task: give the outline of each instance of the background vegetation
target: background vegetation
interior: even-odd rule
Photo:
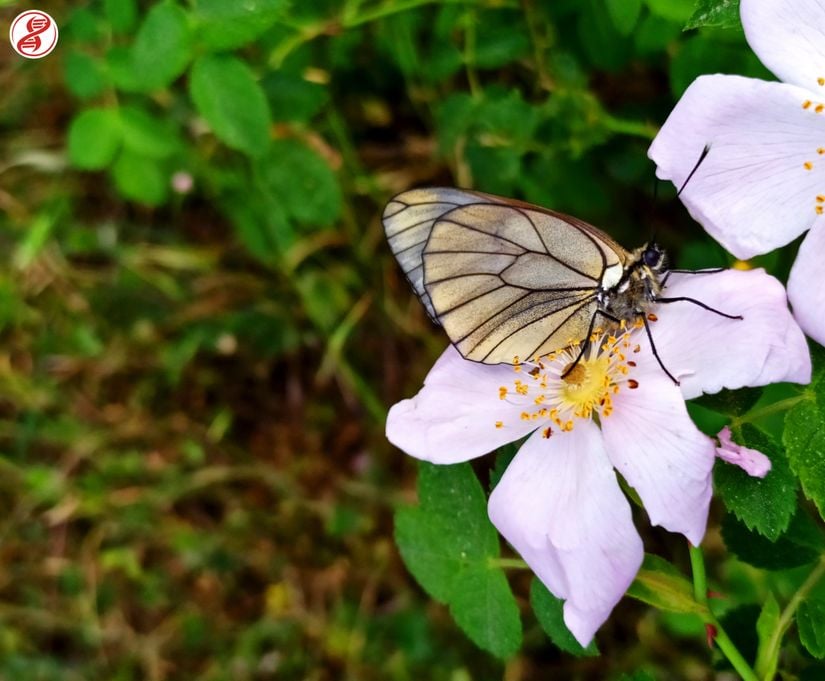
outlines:
[[[695,11],[693,0],[486,0],[455,2],[412,0],[222,0],[53,2],[39,3],[61,26],[56,52],[34,62],[0,50],[0,236],[3,258],[0,281],[0,678],[18,681],[94,679],[391,679],[613,679],[710,679],[720,662],[704,643],[702,625],[689,616],[666,615],[626,598],[597,637],[602,656],[574,658],[551,643],[528,606],[530,575],[516,570],[510,579],[522,609],[524,647],[505,662],[477,649],[409,575],[393,543],[393,510],[415,500],[416,463],[384,441],[383,426],[388,405],[413,393],[446,342],[407,287],[383,239],[379,215],[390,195],[418,184],[459,185],[525,199],[588,219],[631,248],[655,234],[682,267],[728,264],[726,254],[689,220],[668,186],[656,196],[647,147],[677,98],[697,74],[719,71],[771,77],[752,55],[738,26],[682,30]],[[719,538],[722,505],[716,502],[707,543],[711,584],[737,605],[744,651],[755,649],[754,622],[769,589],[790,595],[808,572],[759,572],[733,557]],[[685,569],[688,556],[679,538],[645,526],[645,546]],[[819,679],[810,651],[794,648],[798,669]],[[783,278],[792,251],[759,260]],[[5,2],[0,10],[5,25],[28,4]],[[719,420],[697,406],[697,418],[711,429]]]

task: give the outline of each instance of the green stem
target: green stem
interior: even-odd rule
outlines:
[[[707,615],[703,617],[705,624],[713,627],[715,631],[714,640],[721,651],[744,681],[759,681],[756,675],[724,630],[712,612],[707,608]],[[691,566],[693,575],[694,593],[697,602],[707,605],[707,581],[702,551],[700,547],[695,547],[691,544],[689,548]]]
[[[734,429],[746,423],[751,423],[762,418],[791,409],[793,407],[799,403],[810,398],[806,392],[801,394],[787,398],[751,411],[739,417],[733,418],[730,425]]]
[[[510,558],[491,558],[487,561],[490,567],[497,567],[505,569],[509,568],[520,569],[530,569],[526,562],[520,559]]]
[[[778,621],[777,628],[789,625],[801,601],[804,600],[813,588],[825,574],[825,556],[823,556],[816,567],[810,574],[806,580],[795,593],[785,608],[782,612]]]
[[[629,120],[618,118],[608,114],[604,114],[601,120],[602,125],[610,132],[643,138],[647,140],[651,140],[656,136],[658,129],[654,125],[644,122]]]

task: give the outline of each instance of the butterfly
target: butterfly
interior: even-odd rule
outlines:
[[[599,229],[579,219],[524,202],[473,191],[451,188],[424,188],[405,191],[389,201],[381,217],[390,248],[432,320],[443,327],[455,347],[465,359],[488,364],[519,363],[580,343],[582,354],[599,320],[606,328],[642,321],[657,360],[667,375],[678,384],[658,356],[647,321],[656,318],[650,310],[654,304],[687,301],[733,320],[742,317],[721,312],[691,298],[669,298],[662,295],[670,272],[681,271],[669,269],[665,251],[653,241],[629,252]],[[700,270],[695,273],[707,273],[719,270]]]

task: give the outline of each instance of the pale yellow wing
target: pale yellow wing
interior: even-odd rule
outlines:
[[[466,359],[491,364],[512,363],[517,356],[521,361],[548,353],[584,339],[597,309],[596,293],[599,286],[618,282],[627,256],[625,251],[597,229],[578,220],[519,202],[493,203],[484,195],[476,195],[476,201],[443,214],[433,224],[422,252],[424,288],[437,318],[458,350]]]
[[[457,207],[481,201],[486,202],[506,201],[488,195],[452,188],[425,188],[406,191],[392,198],[384,209],[382,220],[390,247],[411,285],[421,300],[431,318],[437,322],[437,317],[423,283],[423,270],[422,253],[431,232],[433,225],[438,218]]]

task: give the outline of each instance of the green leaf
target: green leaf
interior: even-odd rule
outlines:
[[[470,567],[459,572],[453,586],[452,594],[449,600],[450,610],[457,623],[476,645],[501,659],[512,657],[520,648],[522,641],[522,630],[518,606],[503,571],[499,569],[491,569],[485,565]]]
[[[490,11],[479,14],[475,23],[476,29],[475,50],[473,56],[473,64],[480,68],[500,68],[520,58],[529,52],[530,47],[529,32],[523,21],[523,16],[520,12],[504,11]]]
[[[279,121],[307,121],[320,111],[328,101],[329,97],[327,89],[322,85],[308,81],[299,75],[281,71],[277,71],[268,75],[263,79],[261,84],[266,94],[272,113],[273,119]]]
[[[599,652],[594,639],[586,648],[578,642],[566,626],[563,619],[563,601],[552,595],[539,579],[535,578],[531,581],[530,600],[531,606],[542,628],[558,648],[565,652],[578,657],[593,656],[598,656]]]
[[[448,540],[457,544],[453,548],[468,559],[482,559],[486,557],[498,557],[499,553],[498,535],[487,515],[487,499],[479,482],[472,469],[468,464],[450,466],[422,463],[419,469],[418,490],[422,508],[432,515],[448,519],[451,530]]]
[[[335,174],[325,160],[305,145],[295,140],[288,139],[273,141],[267,155],[259,161],[256,167],[260,181],[266,192],[281,205],[288,217],[300,223],[313,226],[329,226],[337,220],[342,210],[342,193]]]
[[[800,639],[805,648],[810,654],[819,659],[825,659],[825,600],[809,598],[801,602],[797,615],[797,621]]]
[[[197,24],[197,36],[199,41],[210,50],[231,50],[247,44],[259,36],[275,23],[288,5],[287,0],[245,0],[241,3],[237,0],[197,0],[193,9],[193,14]]]
[[[628,590],[627,595],[662,610],[679,613],[690,613],[703,614],[707,608],[694,600],[693,586],[675,567],[660,557],[650,554],[645,554],[644,562],[635,579]]]
[[[786,413],[783,438],[792,470],[796,473],[801,483],[805,496],[815,503],[821,515],[825,518],[825,412],[817,401],[803,400]]]
[[[123,133],[124,146],[138,154],[151,158],[158,159],[166,158],[175,153],[180,147],[180,139],[164,120],[160,119],[137,107],[126,106],[121,108],[120,115]]]
[[[104,11],[110,26],[115,33],[122,34],[131,33],[134,29],[138,17],[137,8],[137,4],[135,0],[104,0]]]
[[[774,541],[769,540],[759,534],[749,531],[746,526],[730,514],[726,515],[722,523],[722,536],[727,547],[737,558],[756,567],[772,570],[780,570],[800,566],[813,562],[819,557],[821,549],[816,546],[818,540],[818,531],[810,519],[801,511],[797,511],[792,520],[787,531]]]
[[[758,645],[755,666],[755,671],[758,677],[764,679],[773,679],[776,673],[781,641],[784,631],[776,633],[779,625],[780,611],[779,606],[773,594],[769,594],[762,607],[756,626]]]
[[[158,165],[155,160],[124,150],[115,163],[112,169],[113,178],[120,193],[124,198],[148,205],[157,205],[163,202],[168,192],[168,177]]]
[[[87,99],[97,96],[106,88],[108,80],[99,60],[85,53],[71,50],[66,56],[64,68],[64,77],[68,88],[72,94],[80,99]]]
[[[772,467],[769,473],[762,479],[750,476],[738,466],[718,461],[714,471],[714,487],[721,496],[727,508],[750,530],[755,530],[772,541],[777,539],[788,527],[796,507],[796,480],[791,471],[784,451],[767,434],[750,424],[745,424],[737,435],[740,444],[760,451],[771,459]]]
[[[517,605],[503,572],[494,562],[500,555],[497,533],[487,517],[485,495],[479,482],[469,465],[438,466],[421,463],[419,478],[419,506],[399,509],[395,518],[395,538],[405,564],[416,579],[433,598],[447,604],[457,623],[478,646],[501,658],[512,656],[521,645],[521,626]]]
[[[395,515],[395,540],[405,564],[416,580],[428,594],[440,602],[447,603],[451,598],[456,577],[462,563],[460,555],[446,539],[447,533],[443,522],[420,507],[400,508]]]
[[[171,2],[164,2],[151,7],[138,31],[131,50],[131,64],[137,86],[141,91],[152,91],[165,87],[183,73],[192,56],[192,40],[187,13],[177,5]]]
[[[698,0],[695,10],[688,20],[685,26],[685,30],[707,26],[726,28],[740,27],[739,0]]]
[[[624,36],[630,35],[639,18],[642,6],[642,0],[606,0],[607,10],[612,22],[618,33]]]
[[[260,156],[267,151],[269,140],[270,112],[263,92],[251,71],[245,63],[234,57],[207,55],[197,60],[192,68],[190,76],[190,93],[197,109],[211,127],[216,136],[230,147],[253,156]]]
[[[69,160],[77,167],[86,170],[98,170],[107,167],[113,160],[121,145],[122,139],[122,130],[117,112],[112,109],[106,109],[95,108],[83,111],[76,116],[69,125],[67,143]]]
[[[714,394],[704,394],[693,400],[693,402],[713,411],[730,416],[739,416],[744,414],[754,406],[761,396],[763,391],[761,387],[732,390],[724,389]]]
[[[684,24],[692,14],[693,8],[694,0],[645,0],[645,3],[652,14],[668,21]]]

